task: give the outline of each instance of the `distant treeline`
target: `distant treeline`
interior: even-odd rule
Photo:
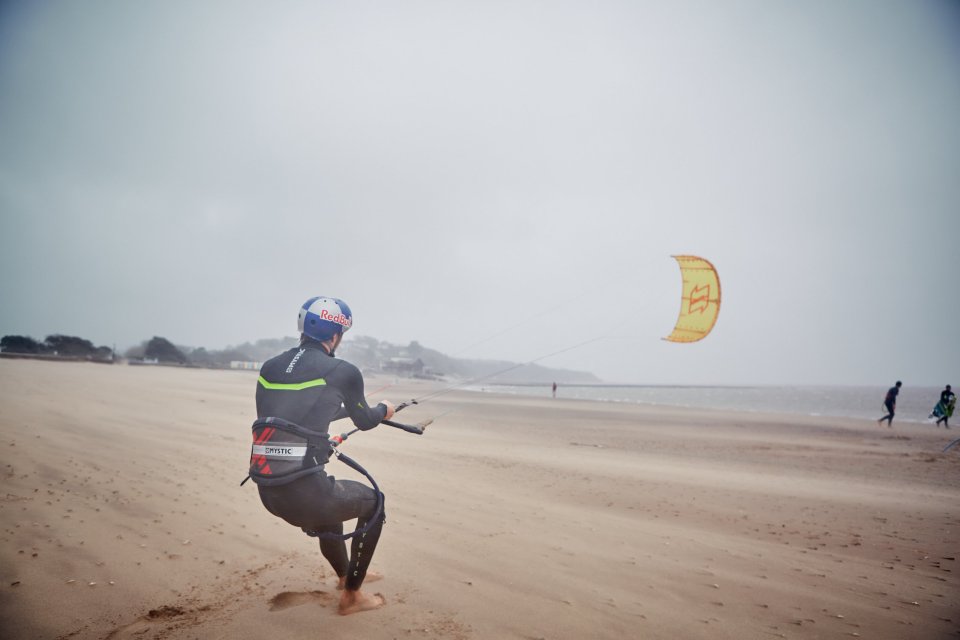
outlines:
[[[595,383],[600,381],[589,372],[547,368],[536,364],[522,365],[505,361],[463,359],[451,357],[413,341],[406,345],[396,345],[365,336],[353,336],[340,347],[338,354],[367,372],[381,372],[397,375],[436,378],[484,379],[492,383],[506,383],[513,384],[554,382],[563,383]],[[297,338],[264,339],[218,350],[177,346],[164,337],[155,336],[123,352],[124,358],[133,363],[145,362],[195,367],[230,368],[232,362],[259,363],[299,344]],[[113,350],[106,346],[96,347],[89,341],[75,336],[53,335],[40,342],[25,336],[4,336],[0,342],[0,352],[7,354],[25,354],[36,357],[55,357],[109,362],[117,360]]]
[[[247,343],[237,346],[230,346],[222,350],[209,350],[203,347],[194,348],[175,345],[165,338],[157,336],[125,351],[124,356],[130,360],[155,360],[161,363],[218,368],[229,368],[232,361],[253,362],[261,362],[297,344],[296,339],[292,338],[276,340],[261,340],[254,343]]]
[[[0,352],[12,354],[17,354],[59,357],[75,359],[86,359],[100,361],[112,361],[115,355],[112,348],[105,346],[95,346],[92,342],[79,337],[55,334],[48,336],[41,342],[28,336],[8,335],[0,338]]]
[[[154,337],[126,350],[122,356],[129,360],[204,367],[229,368],[232,361],[263,361],[296,344],[296,339],[263,340],[221,350],[208,350],[204,348],[178,347],[164,337]],[[42,342],[28,336],[14,335],[3,336],[0,340],[0,352],[10,355],[17,355],[108,362],[118,359],[113,349],[106,346],[96,346],[90,341],[79,336],[49,335]]]

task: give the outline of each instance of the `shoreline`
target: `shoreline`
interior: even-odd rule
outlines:
[[[836,418],[874,421],[886,411],[872,409],[878,392],[875,387],[832,385],[828,386],[766,385],[741,386],[617,385],[558,385],[557,399],[568,399],[659,407],[671,407],[715,411],[725,411],[819,418]],[[939,389],[931,387],[915,387],[900,401],[894,423],[934,426],[926,404],[939,395]],[[463,389],[480,393],[496,392],[511,395],[545,398],[551,398],[550,386],[528,385],[488,384],[470,386]],[[620,395],[599,395],[605,389],[620,390]]]
[[[753,391],[767,393],[785,392],[816,393],[827,391],[858,392],[868,394],[875,400],[879,387],[859,384],[835,385],[740,384],[736,385],[707,384],[602,383],[557,383],[561,398],[569,399],[564,390],[595,390],[612,389],[630,391],[676,391],[683,392],[714,391]],[[666,407],[798,416],[817,418],[845,418],[877,421],[871,412],[847,408],[828,410],[747,406],[726,404],[722,401],[693,403],[688,401],[618,397],[592,397],[575,396],[578,400],[642,405],[656,407]],[[523,389],[551,391],[553,382],[493,382],[481,383],[471,380],[457,382],[427,378],[409,377],[401,378],[387,372],[365,372],[365,378],[381,380],[392,379],[397,384],[422,385],[434,385],[444,390],[489,393],[488,386],[508,395],[526,395]],[[92,363],[218,371],[254,371],[243,367],[217,367],[172,363],[142,362],[134,360],[108,361],[82,357],[10,353],[0,352],[0,357],[13,360],[20,359],[67,363]],[[931,419],[923,416],[927,413],[914,406],[912,412],[898,411],[896,422],[914,425],[932,424]],[[923,385],[909,389],[925,391],[927,400],[939,394],[939,387]],[[528,394],[532,397],[548,397],[535,394]]]

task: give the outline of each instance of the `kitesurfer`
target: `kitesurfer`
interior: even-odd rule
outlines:
[[[276,430],[264,429],[254,444],[250,475],[257,484],[261,501],[269,512],[319,538],[320,551],[339,577],[338,588],[343,590],[338,611],[345,615],[378,608],[386,604],[383,596],[360,591],[384,523],[383,509],[378,510],[378,493],[361,482],[336,479],[325,472],[324,465],[332,450],[329,446],[329,423],[347,416],[360,430],[369,430],[393,416],[396,407],[386,400],[372,407],[365,401],[363,377],[355,365],[335,357],[335,352],[352,323],[352,311],[341,299],[315,296],[304,303],[299,312],[298,325],[301,336],[299,345],[265,362],[261,368],[256,393],[258,418],[276,421],[270,426],[294,424],[290,433],[303,435],[305,447],[278,449],[269,439]],[[349,558],[343,537],[343,521],[357,518],[357,533],[353,538]],[[299,453],[300,458],[290,458],[291,453]]]
[[[894,386],[889,389],[885,397],[884,404],[888,414],[878,420],[878,425],[882,425],[883,420],[888,420],[888,427],[892,427],[892,420],[895,414],[895,409],[897,397],[900,389],[902,385],[902,381],[897,381]]]
[[[956,401],[956,396],[951,389],[949,383],[941,393],[939,403],[929,417],[938,417],[936,424],[938,427],[942,421],[945,427],[949,429],[948,419],[952,415]]]

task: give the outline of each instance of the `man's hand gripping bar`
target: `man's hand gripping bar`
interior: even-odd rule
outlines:
[[[433,419],[428,419],[416,425],[408,425],[389,420],[382,421],[382,423],[402,430],[413,434],[422,435],[424,431],[433,421]],[[331,445],[335,448],[344,441],[351,435],[361,430],[359,429],[355,429],[338,435],[333,435],[329,437]]]

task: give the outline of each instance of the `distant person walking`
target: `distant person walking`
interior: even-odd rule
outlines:
[[[555,381],[552,385],[552,392],[553,398],[556,398],[557,388],[557,384]]]
[[[882,425],[883,420],[888,420],[888,427],[892,427],[892,420],[895,414],[896,400],[903,382],[897,381],[894,386],[889,389],[885,397],[884,404],[887,414],[878,420],[878,425]]]
[[[933,412],[928,416],[929,418],[938,417],[936,424],[938,427],[942,421],[944,424],[945,428],[949,429],[948,419],[951,417],[954,411],[956,402],[956,394],[953,393],[949,383],[941,393],[939,402],[934,408]]]

